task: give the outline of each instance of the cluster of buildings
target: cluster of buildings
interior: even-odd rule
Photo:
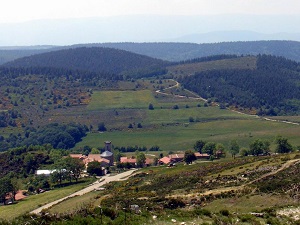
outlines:
[[[90,154],[86,156],[87,155],[79,154],[70,154],[70,157],[75,158],[82,160],[86,167],[91,162],[96,161],[100,163],[103,168],[103,169],[114,165],[114,156],[112,150],[112,142],[110,141],[106,141],[104,142],[105,146],[105,149],[103,153],[99,154]],[[184,161],[184,156],[183,152],[178,154],[171,154],[162,158],[158,160],[157,164],[160,165],[172,165],[175,163]],[[133,157],[121,157],[120,159],[120,163],[124,164],[128,164],[129,163],[132,167],[136,167],[137,165],[137,159]],[[195,155],[197,159],[209,159],[210,155],[205,153],[203,154],[196,152]],[[39,170],[35,172],[38,175],[49,175],[54,171],[52,170]],[[154,164],[154,159],[152,158],[146,158],[144,166],[146,167]]]
[[[171,154],[168,156],[166,156],[158,160],[158,163],[161,165],[170,165],[178,162],[182,162],[184,159],[184,154],[182,153],[178,153],[180,154]],[[205,153],[203,154],[197,152],[195,153],[194,153],[197,159],[209,159],[210,155]]]
[[[86,166],[91,162],[95,161],[100,162],[100,163],[102,167],[106,167],[113,166],[114,164],[114,158],[112,150],[112,145],[111,141],[105,141],[105,151],[101,154],[90,154],[87,156],[80,154],[70,154],[70,157],[77,158],[81,159],[84,163]],[[171,154],[162,158],[158,160],[158,164],[161,165],[168,165],[184,161],[184,155],[185,154],[182,153],[178,154]],[[132,167],[136,167],[137,165],[137,159],[132,157],[121,157],[120,159],[120,163],[124,164],[129,163]],[[196,152],[195,155],[197,159],[209,159],[210,155],[205,153],[203,154]],[[151,158],[146,158],[144,166],[149,166],[153,165],[155,159]]]

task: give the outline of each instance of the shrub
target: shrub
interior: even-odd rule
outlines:
[[[105,126],[104,122],[102,122],[98,124],[98,131],[99,131],[103,132],[107,130],[107,128]]]
[[[212,215],[210,211],[206,209],[196,208],[194,211],[195,214],[198,215],[203,215],[209,217],[213,216]]]
[[[104,215],[111,218],[113,221],[117,216],[117,214],[115,210],[111,208],[104,207],[102,210],[103,214]]]
[[[222,209],[221,211],[220,209],[220,214],[227,217],[230,215],[229,211],[226,209]]]
[[[239,217],[242,223],[243,222],[251,222],[253,220],[253,216],[249,214],[243,214],[239,216]]]
[[[173,198],[169,200],[164,206],[164,208],[174,209],[179,208],[181,208],[185,206],[185,204],[182,200],[178,199],[173,199]]]
[[[148,107],[149,110],[154,110],[154,108],[153,104],[150,103]]]

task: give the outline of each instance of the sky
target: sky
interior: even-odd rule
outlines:
[[[0,23],[16,23],[34,20],[47,19],[84,18],[89,17],[102,17],[126,15],[155,14],[160,15],[207,15],[230,14],[282,15],[291,15],[300,14],[300,0],[25,0],[5,0],[1,2],[0,13]]]
[[[206,43],[226,41],[271,40],[293,40],[300,41],[300,0],[2,0],[0,10],[0,46],[25,45],[67,45],[79,43],[122,42],[178,42],[187,42]],[[207,33],[221,31],[235,33],[212,34],[206,35]],[[237,33],[234,31],[248,31],[252,32]]]

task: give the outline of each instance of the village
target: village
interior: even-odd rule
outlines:
[[[118,168],[138,168],[154,166],[160,166],[164,165],[170,167],[174,166],[175,164],[180,162],[184,162],[185,154],[183,153],[176,153],[170,154],[159,159],[154,158],[152,154],[152,157],[148,157],[147,154],[141,153],[145,155],[145,157],[140,164],[136,156],[121,156],[117,162],[115,158],[112,147],[112,141],[104,141],[104,151],[100,154],[90,154],[86,155],[80,154],[70,154],[69,156],[72,158],[81,160],[85,167],[84,173],[85,171],[86,173],[90,163],[94,162],[98,162],[101,167],[101,173],[97,174],[102,176],[108,173],[110,167],[114,166]],[[204,153],[194,152],[195,158],[197,160],[207,160],[210,158],[210,154]],[[56,170],[37,170],[35,175],[44,175],[48,176]],[[219,157],[224,153],[217,151],[217,157]]]

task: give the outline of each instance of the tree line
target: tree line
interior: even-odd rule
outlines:
[[[216,157],[218,151],[225,153],[226,150],[234,157],[239,154],[241,156],[245,156],[252,155],[256,156],[263,155],[269,155],[272,151],[270,147],[272,143],[268,140],[255,139],[249,144],[249,148],[240,147],[239,143],[235,140],[231,140],[226,148],[222,143],[209,142],[202,140],[198,140],[194,145],[194,150],[202,154],[205,153]],[[300,147],[292,146],[286,137],[278,136],[273,140],[276,146],[273,152],[280,153],[287,153],[291,152],[295,150]]]

